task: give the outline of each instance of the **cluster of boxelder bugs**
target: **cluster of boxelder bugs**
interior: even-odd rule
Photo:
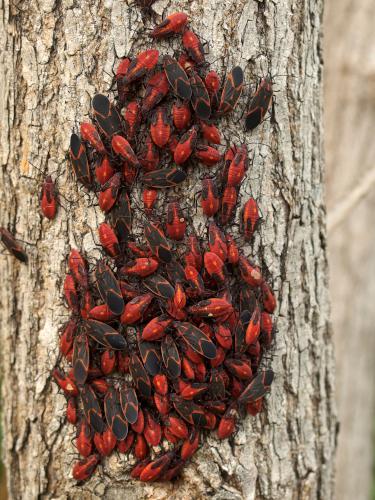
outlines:
[[[71,135],[70,158],[76,178],[86,188],[98,193],[98,202],[107,219],[97,229],[104,256],[90,269],[82,253],[71,249],[63,293],[72,315],[60,334],[61,367],[53,370],[53,377],[67,397],[67,420],[77,427],[76,448],[83,458],[73,465],[73,477],[79,481],[88,480],[100,461],[115,450],[121,454],[133,452],[137,462],[130,475],[143,481],[168,480],[174,479],[198,448],[205,433],[215,430],[219,439],[227,439],[235,432],[237,420],[246,413],[257,415],[273,379],[272,370],[262,368],[262,356],[271,344],[273,336],[272,314],[277,306],[274,294],[258,266],[245,257],[226,228],[234,216],[239,188],[248,168],[248,152],[245,144],[230,147],[222,158],[218,148],[222,141],[217,122],[233,110],[243,90],[243,73],[239,66],[228,73],[222,86],[216,72],[208,70],[200,38],[188,26],[188,18],[183,12],[168,17],[150,33],[153,40],[181,34],[184,52],[176,59],[168,54],[161,59],[158,49],[148,49],[135,57],[121,59],[114,81],[118,89],[115,102],[98,93],[92,100],[92,123],[80,123],[80,134]],[[207,237],[198,236],[187,224],[180,203],[166,196],[166,221],[157,206],[158,192],[177,186],[185,180],[188,168],[200,164],[208,167],[219,166],[216,180],[208,175],[202,180],[201,207],[207,219]],[[246,118],[246,127],[251,130],[263,120],[272,96],[271,82],[265,78],[253,97]],[[250,241],[259,218],[257,202],[252,197],[245,203],[241,213],[243,238]],[[143,221],[143,233],[140,238],[131,229],[134,209]],[[141,186],[144,209],[138,206],[132,190]],[[41,199],[44,213],[52,200],[46,196]]]

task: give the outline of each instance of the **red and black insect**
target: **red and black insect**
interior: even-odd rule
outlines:
[[[176,395],[172,395],[171,400],[172,398],[173,405],[178,414],[185,420],[192,425],[200,427],[205,427],[208,423],[204,408],[198,405],[192,401],[186,400]]]
[[[216,148],[206,145],[200,144],[196,147],[194,155],[199,161],[207,166],[212,166],[216,164],[220,161],[221,157],[219,152]]]
[[[88,122],[82,122],[80,125],[80,129],[81,139],[86,142],[96,151],[103,156],[106,152],[105,147],[96,127],[92,124]]]
[[[273,91],[272,88],[272,83],[270,78],[265,78],[261,80],[261,81],[254,95],[251,100],[248,111],[245,118],[245,127],[247,131],[255,129],[264,119],[272,100]]]
[[[100,360],[100,366],[101,370],[104,375],[108,375],[112,373],[115,369],[117,360],[116,352],[114,350],[110,349],[106,349],[101,355]],[[96,306],[99,307],[101,306]]]
[[[90,357],[90,353],[88,340],[87,336],[85,332],[84,332],[76,336],[74,340],[72,361],[74,373],[74,378],[77,384],[81,386],[85,384],[88,374]]]
[[[152,114],[150,128],[150,134],[153,141],[159,148],[164,148],[168,142],[170,138],[171,132],[171,127],[169,119],[167,116],[166,109],[164,106],[158,106]]]
[[[184,101],[176,101],[172,107],[172,113],[173,123],[176,129],[180,131],[185,129],[189,126],[191,119],[191,113],[189,103]]]
[[[136,391],[131,387],[126,387],[121,389],[120,393],[120,397],[121,407],[125,417],[127,421],[131,424],[135,424],[138,418],[138,413],[139,405]]]
[[[105,425],[102,417],[102,413],[99,402],[96,395],[94,391],[90,385],[85,384],[80,391],[81,399],[83,407],[83,411],[87,421],[94,430],[96,432],[102,433],[104,431]]]
[[[168,93],[169,89],[169,84],[166,75],[164,71],[160,71],[154,75],[148,80],[144,98],[142,100],[142,112],[143,116],[156,106]]]
[[[174,167],[170,167],[149,172],[144,175],[142,179],[143,183],[150,188],[161,189],[175,187],[186,179],[187,175],[185,171],[179,169]]]
[[[189,235],[188,246],[190,252],[189,254],[192,260],[192,261],[188,263],[189,265],[193,266],[199,271],[201,270],[203,262],[203,258],[202,253],[197,236],[194,234]],[[185,255],[185,260],[187,260],[186,256]]]
[[[188,16],[184,13],[178,12],[170,15],[154,28],[151,34],[152,38],[163,38],[171,36],[182,32],[188,21]]]
[[[0,228],[0,237],[1,241],[6,249],[18,260],[24,263],[28,263],[28,258],[26,253],[20,246],[13,235],[5,228]]]
[[[158,150],[150,135],[147,136],[144,142],[144,147],[141,152],[139,157],[139,161],[141,165],[146,172],[150,172],[157,169],[160,161],[160,158]]]
[[[106,420],[109,427],[113,433],[117,440],[122,441],[127,437],[128,431],[128,425],[127,421],[124,416],[120,403],[120,399],[118,391],[114,387],[110,387],[108,391],[105,396],[104,403],[104,408]]]
[[[258,267],[253,264],[247,259],[243,256],[240,256],[239,261],[239,267],[242,279],[251,286],[255,287],[260,286],[263,280],[261,273]]]
[[[227,248],[225,236],[215,223],[211,222],[208,229],[208,239],[210,251],[216,254],[220,257],[223,262],[225,262],[227,258]]]
[[[157,200],[158,192],[157,190],[153,189],[149,189],[145,188],[142,192],[142,199],[146,214],[149,215],[151,214]]]
[[[243,87],[243,72],[240,66],[235,66],[232,70],[227,76],[224,84],[217,113],[220,117],[221,116],[228,113],[233,110],[239,99],[241,95]]]
[[[252,314],[246,330],[246,334],[245,339],[247,345],[250,345],[256,342],[259,336],[260,332],[261,311],[260,310],[258,303],[252,313]]]
[[[185,268],[185,278],[187,282],[193,291],[193,292],[199,296],[203,295],[205,291],[205,288],[203,280],[199,273],[199,272],[194,266],[188,265]]]
[[[158,61],[159,55],[159,51],[155,49],[148,49],[137,55],[131,62],[123,78],[123,82],[126,86],[142,77],[147,73],[151,71],[156,65]]]
[[[131,355],[130,360],[129,369],[135,385],[137,389],[143,397],[147,398],[151,396],[151,383],[148,375],[141,361],[137,355],[133,352]]]
[[[181,66],[175,59],[170,56],[166,55],[163,59],[163,64],[166,75],[170,85],[176,95],[182,99],[189,101],[192,96],[192,91],[188,76],[184,70]]]
[[[162,276],[158,274],[153,274],[153,275],[144,279],[143,284],[149,291],[158,297],[168,300],[174,298],[175,290],[171,284]]]
[[[128,195],[124,188],[119,193],[117,197],[117,201],[115,205],[111,211],[110,217],[112,222],[112,226],[120,242],[123,243],[127,240],[130,233],[132,229],[132,212],[130,200]]]
[[[59,386],[64,392],[67,396],[77,396],[79,393],[78,389],[75,383],[72,379],[71,377],[67,376],[60,370],[56,368],[56,369],[53,370],[52,375],[54,379]]]
[[[194,151],[197,140],[198,132],[198,126],[194,126],[190,129],[183,135],[178,143],[174,152],[174,160],[177,165],[180,165],[186,162]]]
[[[113,135],[121,134],[122,130],[122,123],[121,118],[115,106],[111,103],[107,97],[101,94],[96,94],[92,100],[92,106],[94,117],[99,128],[103,134],[109,139],[111,139]]]
[[[80,481],[84,481],[89,479],[93,475],[101,457],[97,454],[95,454],[75,463],[73,467],[72,474],[75,480]]]
[[[250,198],[245,204],[242,211],[242,224],[245,240],[249,241],[254,233],[257,223],[259,219],[259,213],[258,206],[254,198]]]
[[[204,318],[217,318],[222,316],[226,316],[233,311],[233,307],[227,300],[220,298],[213,298],[204,300],[197,303],[189,308],[189,312],[194,316]]]
[[[185,49],[191,59],[198,64],[203,64],[205,61],[205,56],[202,44],[198,36],[191,30],[185,30],[182,38],[182,42]]]
[[[203,137],[207,142],[218,145],[221,144],[221,137],[219,129],[213,124],[207,122],[201,121],[200,124]]]
[[[144,227],[144,235],[150,249],[153,254],[160,260],[165,263],[169,263],[172,259],[172,253],[168,242],[165,236],[160,228],[149,222],[145,220]]]
[[[274,294],[267,282],[263,280],[261,284],[261,288],[262,298],[264,308],[268,313],[272,314],[274,311],[276,307],[276,299]]]
[[[81,140],[78,135],[73,133],[70,140],[70,156],[73,169],[77,180],[87,187],[90,187],[92,183],[92,179],[91,172],[85,148]]]
[[[217,109],[219,105],[219,96],[220,80],[218,75],[215,71],[211,71],[206,75],[205,80],[205,85],[207,89],[208,93],[210,97],[211,109],[212,111]]]
[[[101,191],[99,195],[99,205],[102,211],[106,213],[110,211],[116,202],[117,197],[121,186],[122,179],[122,175],[120,172],[116,172],[107,183],[102,186]]]
[[[78,314],[80,307],[78,294],[73,277],[69,274],[67,274],[64,281],[64,287],[63,285],[65,299],[70,309],[76,314]]]
[[[238,358],[226,358],[224,363],[226,368],[232,375],[238,379],[243,380],[248,380],[252,375],[251,363],[247,360]]]
[[[138,344],[139,350],[142,360],[144,366],[146,370],[151,376],[155,376],[161,372],[161,359],[158,344],[144,341],[140,340]]]
[[[254,402],[263,397],[270,389],[274,376],[274,372],[271,370],[264,370],[266,371],[259,372],[254,378],[248,385],[238,398],[238,402],[242,404]]]
[[[223,192],[221,201],[221,205],[220,220],[222,225],[228,224],[234,214],[234,211],[236,207],[237,201],[237,188],[230,186],[226,186]]]
[[[234,349],[235,353],[239,354],[245,352],[248,346],[245,342],[245,339],[247,326],[251,318],[251,313],[246,309],[241,312],[236,325],[234,332]]]
[[[163,313],[163,315],[155,317],[146,324],[142,331],[141,336],[142,340],[152,341],[159,340],[164,337],[166,333],[166,329],[170,326],[173,320],[167,315]]]
[[[77,433],[76,444],[77,450],[83,457],[87,457],[91,454],[92,450],[92,433],[91,428],[87,422],[85,418],[82,418],[79,423],[77,427]]]
[[[121,294],[121,290],[119,284],[110,268],[102,261],[99,261],[97,267],[95,271],[95,275],[98,289],[100,295],[109,308],[116,316],[121,315],[124,309],[124,302]]]
[[[167,208],[166,232],[169,238],[176,241],[180,241],[184,238],[186,229],[186,221],[182,212],[179,202],[169,202]]]
[[[139,476],[139,479],[144,482],[150,482],[159,479],[162,475],[168,468],[171,463],[174,456],[174,452],[167,452],[161,456],[156,458],[145,466]]]
[[[68,262],[69,269],[74,279],[79,286],[83,289],[88,289],[88,275],[86,262],[80,253],[76,249],[72,249],[69,255]]]
[[[149,306],[153,299],[153,295],[149,293],[136,297],[126,304],[123,314],[121,316],[120,320],[122,324],[135,324],[139,322],[143,317],[145,312]]]
[[[112,227],[108,224],[103,222],[100,225],[98,229],[100,242],[107,254],[115,259],[119,254],[120,250],[119,243],[118,239]]]
[[[123,112],[123,114],[125,125],[125,132],[126,136],[129,141],[134,141],[137,132],[141,124],[142,119],[140,103],[135,100],[128,103]]]
[[[115,169],[112,167],[109,159],[107,155],[104,155],[102,159],[98,162],[95,168],[95,175],[98,182],[102,185],[106,184],[109,180],[115,173]]]
[[[194,71],[190,69],[189,74],[190,84],[192,93],[191,96],[191,101],[192,107],[197,117],[202,120],[209,120],[211,113],[211,109],[210,98],[206,87],[203,81],[198,74]]]
[[[187,460],[195,453],[198,448],[199,444],[199,432],[198,430],[193,428],[190,433],[189,437],[185,440],[181,448],[180,453],[182,460],[186,461]]]
[[[105,347],[120,350],[124,349],[126,346],[126,342],[124,337],[116,330],[109,325],[105,323],[96,320],[88,319],[86,322],[88,335],[94,339],[97,342]]]
[[[198,328],[191,323],[183,322],[175,322],[174,325],[179,335],[192,349],[208,359],[214,359],[216,356],[216,348],[214,343]]]
[[[152,274],[156,271],[159,265],[158,261],[153,258],[141,257],[134,260],[130,261],[124,266],[120,270],[120,274],[124,274],[126,275],[143,277],[143,278]]]
[[[120,135],[114,135],[112,138],[111,144],[114,152],[122,158],[131,165],[138,166],[139,164],[138,160],[130,144],[125,138]]]
[[[41,210],[44,216],[50,220],[54,219],[56,215],[58,202],[57,195],[58,195],[57,190],[55,184],[50,175],[48,175],[45,179],[42,185],[41,199],[40,200],[41,206]]]
[[[164,365],[169,376],[174,379],[180,376],[181,372],[181,362],[179,352],[175,342],[171,335],[166,335],[163,339],[161,345],[161,352]]]
[[[236,147],[236,152],[234,157],[230,164],[228,169],[226,181],[228,186],[238,186],[241,182],[243,178],[248,167],[248,159],[247,148],[245,144],[244,144],[237,148]]]
[[[211,217],[216,214],[219,209],[220,202],[217,184],[215,179],[208,178],[204,178],[202,181],[201,202],[202,210],[207,217]]]
[[[220,257],[216,254],[212,252],[205,252],[204,257],[204,264],[205,268],[208,273],[217,283],[222,284],[224,283],[226,278],[224,264]]]

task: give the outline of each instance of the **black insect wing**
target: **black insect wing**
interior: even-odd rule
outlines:
[[[105,425],[102,417],[102,413],[99,402],[94,391],[91,386],[85,384],[81,389],[81,399],[85,416],[87,420],[90,425],[96,432],[101,433],[104,431]]]
[[[122,350],[126,348],[127,344],[125,338],[116,330],[110,326],[102,322],[95,320],[87,320],[86,322],[88,335],[94,339],[97,342],[103,346],[118,350]]]
[[[16,258],[23,263],[27,263],[28,259],[27,255],[23,249],[19,245],[13,236],[9,231],[4,228],[0,228],[0,237],[3,244],[8,251]]]
[[[164,299],[173,299],[175,291],[171,284],[164,278],[161,275],[155,274],[143,280],[143,285],[150,291],[155,295]]]
[[[158,344],[150,342],[143,341],[139,341],[139,349],[144,366],[148,373],[152,376],[159,374],[161,370],[161,361]]]
[[[77,179],[79,181],[86,186],[90,186],[92,181],[91,177],[91,173],[87,157],[86,150],[80,138],[77,134],[72,134],[70,141],[70,156],[74,172]]]
[[[109,267],[101,261],[99,261],[95,273],[95,275],[99,292],[103,300],[114,315],[121,315],[124,309],[124,303],[120,287],[117,281]]]
[[[129,369],[134,382],[137,388],[141,395],[147,398],[151,396],[151,383],[148,375],[141,361],[135,353],[132,353],[130,359]]]
[[[72,360],[74,376],[75,381],[79,385],[83,385],[86,381],[88,375],[90,354],[88,340],[86,333],[82,333],[75,337],[73,347],[73,353]]]
[[[118,197],[115,205],[111,212],[111,216],[112,226],[115,231],[118,238],[120,242],[125,242],[131,232],[132,228],[132,214],[130,202],[129,198],[125,190],[123,190]]]
[[[175,322],[175,326],[177,330],[185,342],[194,350],[205,357],[209,359],[214,359],[217,353],[216,346],[201,330],[190,323],[184,322]]]
[[[254,402],[265,395],[270,389],[274,377],[274,373],[271,369],[258,373],[255,377],[245,389],[239,397],[238,400],[239,403],[247,403]]]
[[[136,392],[133,388],[123,388],[120,392],[120,400],[122,409],[126,419],[130,424],[134,424],[138,418],[138,411],[139,407],[138,400]]]
[[[149,172],[144,175],[142,179],[144,184],[150,188],[161,189],[167,188],[174,187],[182,182],[186,179],[187,175],[185,171],[173,167],[171,168],[160,169],[153,171]]]
[[[171,335],[164,336],[161,346],[161,350],[163,362],[168,373],[171,378],[175,379],[180,376],[181,372],[181,362],[178,349]]]
[[[104,401],[104,409],[107,422],[108,426],[110,427],[117,440],[122,441],[127,437],[128,431],[128,424],[124,416],[121,406],[118,392],[115,388],[111,387],[106,394]]]
[[[211,107],[209,94],[203,81],[195,72],[191,70],[189,74],[192,91],[191,103],[194,110],[198,118],[202,120],[209,120],[211,113]]]
[[[163,62],[166,75],[169,82],[175,94],[182,99],[189,100],[191,99],[192,91],[189,79],[185,72],[181,66],[176,60],[169,56],[164,56]]]
[[[117,111],[115,107],[112,105],[107,97],[101,94],[96,94],[92,101],[92,106],[94,114],[95,119],[99,127],[104,135],[109,138],[112,138],[113,135],[121,134],[122,130],[122,124],[120,116]]]

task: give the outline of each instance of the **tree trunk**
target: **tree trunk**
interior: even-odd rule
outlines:
[[[375,316],[373,301],[375,294],[375,281],[369,278],[375,275],[374,237],[375,211],[375,170],[374,165],[375,145],[373,139],[375,131],[374,82],[375,70],[373,56],[375,48],[375,39],[373,35],[373,21],[375,14],[375,5],[371,0],[361,3],[361,8],[352,0],[328,0],[325,18],[326,35],[325,40],[326,65],[325,72],[325,108],[327,164],[327,194],[332,312],[337,364],[337,396],[340,433],[337,457],[337,472],[336,497],[369,499],[373,477],[374,446],[373,435],[375,411],[375,368],[374,364],[375,338],[373,331]]]
[[[329,318],[323,173],[321,96],[322,59],[321,54],[322,1],[306,3],[283,0],[277,2],[242,0],[158,2],[153,7],[158,15],[181,9],[189,14],[194,28],[209,44],[209,59],[221,73],[237,64],[244,68],[246,80],[254,86],[259,75],[273,74],[275,83],[275,122],[268,121],[246,139],[255,158],[241,193],[251,192],[258,199],[264,219],[250,251],[270,270],[278,296],[277,336],[269,363],[277,374],[264,413],[241,423],[232,445],[210,436],[176,483],[145,485],[128,480],[129,459],[113,455],[87,484],[77,486],[70,474],[73,459],[72,428],[65,424],[65,399],[51,382],[50,373],[58,354],[58,329],[68,315],[60,296],[66,256],[71,245],[95,255],[93,236],[102,216],[69,175],[70,168],[64,158],[71,130],[89,112],[91,95],[98,91],[107,92],[116,58],[150,45],[146,30],[154,23],[142,15],[138,7],[119,2],[87,0],[78,4],[42,0],[9,8],[8,1],[3,0],[0,30],[4,49],[1,59],[1,224],[16,229],[17,236],[29,242],[30,265],[21,265],[9,256],[1,258],[0,265],[4,284],[1,290],[4,423],[4,458],[8,473],[8,489],[11,498],[186,498],[249,499],[332,498],[336,422],[333,395],[333,360]],[[68,210],[61,210],[56,221],[48,222],[39,215],[37,194],[42,176],[31,164],[51,172],[59,170],[59,189],[71,203],[62,199]],[[224,130],[229,143],[235,133],[242,138],[239,109]],[[196,179],[192,174],[185,196],[192,198]],[[163,41],[164,53],[169,45]]]

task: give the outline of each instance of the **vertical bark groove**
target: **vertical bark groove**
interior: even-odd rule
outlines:
[[[129,460],[114,456],[105,461],[103,474],[97,474],[87,484],[76,486],[69,472],[73,461],[72,429],[64,423],[65,399],[51,382],[49,373],[57,358],[57,331],[67,314],[61,299],[61,278],[65,271],[65,257],[71,244],[95,255],[94,231],[102,216],[92,204],[94,197],[81,191],[70,177],[65,157],[70,131],[89,111],[89,96],[108,89],[115,58],[148,46],[147,30],[152,24],[133,3],[87,0],[80,3],[47,0],[14,7],[10,15],[7,1],[3,0],[0,32],[6,49],[1,56],[1,70],[6,76],[1,82],[1,225],[16,224],[17,234],[31,243],[29,267],[22,266],[7,256],[0,259],[1,275],[5,284],[0,291],[1,316],[5,445],[5,462],[9,470],[8,481],[11,498],[192,498],[239,499],[330,498],[332,494],[335,417],[333,399],[333,361],[330,329],[322,175],[323,171],[321,113],[321,24],[322,2],[268,1],[160,1],[153,5],[158,14],[184,9],[190,16],[193,26],[209,43],[209,59],[220,72],[237,64],[245,69],[246,81],[254,86],[259,75],[275,75],[275,122],[267,122],[246,139],[255,157],[241,191],[242,199],[251,193],[258,200],[265,219],[252,245],[245,248],[245,254],[261,255],[261,263],[273,278],[279,301],[276,342],[271,357],[276,376],[266,411],[257,418],[244,420],[232,441],[220,443],[211,435],[177,483],[144,485],[128,480]],[[37,196],[41,175],[32,165],[61,173],[59,189],[72,204],[62,201],[67,206],[53,223],[40,219]],[[241,108],[225,124],[226,140],[243,139]],[[194,194],[197,178],[192,172],[182,190],[187,197]],[[168,42],[160,43],[166,52]],[[23,174],[38,180],[22,178]]]

